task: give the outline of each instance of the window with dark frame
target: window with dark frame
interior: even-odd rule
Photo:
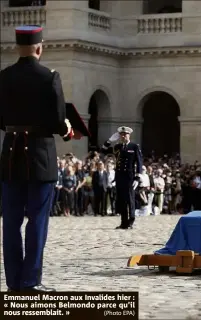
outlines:
[[[45,6],[46,4],[46,0],[9,0],[9,7],[19,7],[36,6]]]
[[[168,13],[166,14],[174,13],[178,13],[182,12],[182,0],[167,0],[163,1],[157,0],[144,0],[143,3],[143,14],[157,14]]]
[[[100,10],[100,0],[88,0],[88,8],[95,10]]]

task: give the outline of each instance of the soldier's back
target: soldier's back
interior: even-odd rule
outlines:
[[[53,72],[47,68],[39,64],[38,60],[33,57],[25,57],[19,59],[17,63],[3,70],[0,75],[0,95],[1,115],[3,119],[4,128],[10,126],[25,126],[30,127],[37,126],[44,129],[44,133],[37,133],[27,132],[17,133],[6,133],[4,139],[1,160],[1,176],[2,180],[9,180],[49,181],[57,181],[56,148],[53,134],[55,125],[55,104],[56,95],[54,95],[52,83],[53,81]]]
[[[51,124],[51,97],[50,93],[52,80],[53,77],[51,71],[47,68],[39,64],[36,58],[32,57],[27,57],[18,59],[18,62],[2,71],[1,92],[1,103],[3,101],[1,114],[3,114],[4,121],[6,125],[27,125],[31,124],[32,126],[36,121],[36,124],[47,124],[47,115]]]

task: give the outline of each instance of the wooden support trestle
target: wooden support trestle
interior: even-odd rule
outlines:
[[[170,267],[176,267],[176,272],[180,274],[191,274],[194,270],[195,269],[201,269],[201,255],[198,254],[193,251],[187,250],[180,250],[176,252],[176,255],[154,255],[156,254],[142,255],[132,256],[128,259],[127,266],[129,267],[133,267],[137,265],[140,266],[147,266],[148,268],[153,267],[158,267],[159,271],[162,272],[168,272]]]

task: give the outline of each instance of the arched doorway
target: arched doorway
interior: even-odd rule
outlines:
[[[99,149],[99,147],[103,144],[106,139],[108,139],[108,135],[110,134],[110,127],[108,127],[109,121],[111,117],[111,115],[110,102],[108,97],[104,91],[100,89],[97,89],[93,94],[90,99],[88,111],[88,113],[90,117],[88,123],[88,128],[91,134],[91,138],[88,141],[88,149],[90,150]]]
[[[142,151],[144,156],[147,157],[151,155],[152,151],[154,151],[154,153],[157,157],[161,157],[165,154],[171,156],[176,153],[180,153],[180,124],[178,118],[180,115],[180,109],[178,104],[176,100],[169,94],[161,91],[157,91],[149,94],[143,99],[142,104],[142,116],[143,120],[142,135]]]

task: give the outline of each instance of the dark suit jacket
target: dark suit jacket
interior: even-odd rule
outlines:
[[[0,72],[0,107],[1,129],[5,130],[5,126],[38,126],[44,129],[44,134],[32,133],[27,134],[23,133],[6,133],[4,139],[0,163],[1,180],[5,181],[33,181],[56,182],[58,178],[57,158],[55,142],[53,134],[65,135],[68,130],[64,121],[66,117],[65,101],[60,78],[59,73],[53,72],[47,68],[39,64],[39,61],[33,57],[25,57],[19,59],[16,63]]]
[[[153,175],[151,175],[153,174],[149,175],[150,183],[150,188],[154,188],[155,187]]]
[[[95,171],[92,178],[92,184],[94,192],[99,191],[101,186],[100,185],[100,175],[99,171]],[[103,185],[102,185],[105,189],[107,181],[107,172],[105,171],[103,171],[103,178],[102,176],[103,180],[102,181]]]

